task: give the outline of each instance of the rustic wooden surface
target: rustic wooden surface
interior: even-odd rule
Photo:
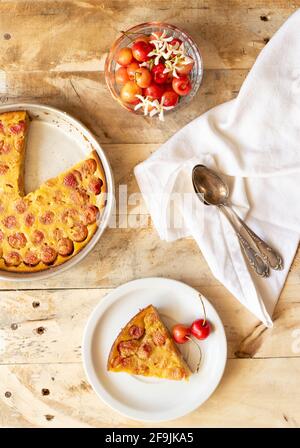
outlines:
[[[278,28],[300,5],[300,1],[268,0],[213,0],[209,1],[183,0],[153,0],[147,3],[139,0],[98,0],[50,1],[0,0],[0,102],[6,104],[21,101],[45,103],[68,111],[89,126],[105,149],[113,167],[117,185],[127,183],[130,194],[139,190],[133,176],[133,166],[146,158],[163,142],[177,130],[204,111],[235,96],[259,52]],[[77,267],[49,280],[26,283],[0,282],[0,427],[96,427],[100,426],[136,427],[142,424],[127,419],[106,407],[94,394],[85,377],[81,363],[81,338],[86,319],[94,307],[112,288],[132,279],[150,276],[161,276],[179,279],[201,290],[211,301],[218,311],[225,325],[229,346],[227,367],[222,382],[212,397],[194,413],[167,424],[176,427],[227,426],[300,427],[300,345],[299,254],[297,255],[275,312],[273,329],[264,329],[212,276],[195,243],[188,239],[169,244],[160,241],[149,220],[149,225],[141,229],[108,229],[94,251]],[[146,20],[163,20],[182,27],[194,37],[203,53],[205,68],[204,81],[196,98],[189,107],[173,115],[162,125],[140,117],[130,118],[111,98],[105,86],[103,70],[106,52],[119,31]],[[142,215],[148,220],[147,210],[142,204]],[[133,213],[140,211],[131,206]]]

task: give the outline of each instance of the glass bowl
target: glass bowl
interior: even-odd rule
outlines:
[[[113,98],[118,101],[120,105],[129,111],[142,116],[144,113],[142,109],[136,110],[133,108],[136,106],[123,102],[120,96],[120,86],[116,83],[115,76],[115,71],[119,66],[116,62],[116,55],[121,48],[131,46],[133,40],[144,35],[149,35],[154,32],[161,32],[165,30],[167,34],[180,39],[184,44],[187,55],[194,59],[194,67],[189,74],[191,85],[191,90],[188,95],[182,96],[176,106],[169,110],[165,110],[163,114],[169,114],[188,104],[196,94],[200,86],[203,75],[203,61],[199,50],[196,44],[193,40],[187,33],[175,26],[166,23],[158,22],[149,22],[137,25],[129,29],[125,32],[114,42],[106,59],[105,66],[105,77],[108,88]]]

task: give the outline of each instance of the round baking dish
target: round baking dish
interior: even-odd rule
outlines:
[[[28,273],[10,272],[0,269],[0,280],[11,281],[32,281],[36,279],[43,279],[51,277],[68,269],[80,262],[95,246],[108,224],[114,205],[114,184],[112,171],[108,160],[103,150],[91,132],[79,121],[63,111],[45,105],[24,103],[0,106],[0,113],[19,110],[27,110],[31,120],[26,150],[25,183],[25,189],[26,193],[35,189],[44,181],[66,170],[89,155],[92,150],[96,151],[101,161],[107,182],[107,192],[106,205],[99,219],[97,231],[87,245],[76,255],[62,264],[43,271]]]

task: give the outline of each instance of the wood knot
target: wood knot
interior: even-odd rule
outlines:
[[[261,15],[260,18],[261,21],[269,21],[270,20],[270,16],[266,15]]]
[[[52,415],[46,414],[45,417],[47,421],[50,421],[54,419],[54,416]]]
[[[245,352],[241,351],[236,351],[234,354],[236,358],[250,358],[252,357],[250,353]]]
[[[46,396],[50,394],[50,393],[49,389],[45,388],[42,388],[41,392],[43,396]]]
[[[33,309],[34,308],[38,308],[40,306],[40,302],[36,301],[33,301],[32,304]]]
[[[11,329],[13,330],[17,330],[18,326],[16,323],[12,323],[11,325]]]
[[[36,333],[40,335],[41,335],[45,332],[45,328],[41,326],[42,327],[38,327],[36,330]]]
[[[3,36],[5,40],[10,40],[11,39],[11,35],[9,33],[5,33]]]
[[[12,395],[10,391],[6,391],[5,394],[5,396],[6,398],[10,398]]]

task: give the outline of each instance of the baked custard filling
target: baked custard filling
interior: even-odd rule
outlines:
[[[43,183],[38,189],[25,195],[24,190],[24,165],[27,133],[29,126],[29,118],[26,111],[0,113],[0,269],[15,272],[29,272],[45,270],[63,263],[77,254],[92,238],[98,227],[99,218],[105,205],[105,194],[107,190],[105,174],[100,160],[96,151],[92,151],[88,158],[81,161],[65,172]]]
[[[107,364],[108,371],[115,372],[124,372],[135,375],[149,376],[173,380],[187,380],[191,374],[190,370],[176,346],[168,330],[162,321],[157,310],[153,305],[149,305],[133,317],[121,331],[114,342],[110,352]]]

